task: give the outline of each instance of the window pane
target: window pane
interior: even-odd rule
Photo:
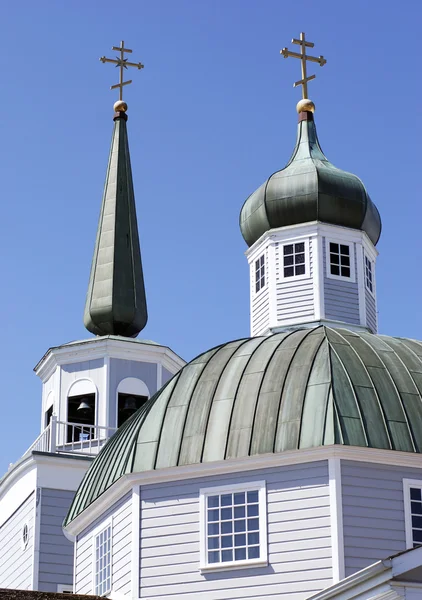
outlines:
[[[234,518],[241,518],[245,517],[245,506],[235,506],[234,509]]]
[[[331,264],[339,264],[339,256],[334,254],[330,254],[330,260]]]
[[[421,543],[422,541],[422,530],[413,530],[413,541]]]
[[[350,266],[350,260],[349,256],[341,256],[341,265],[348,266]]]
[[[259,529],[259,519],[256,518],[252,518],[247,520],[248,522],[248,531],[257,530]]]
[[[259,292],[260,288],[260,286],[259,282],[257,282],[255,288],[256,293]]]
[[[234,504],[241,504],[245,502],[245,492],[240,492],[242,493],[235,493],[234,496]]]
[[[413,515],[412,518],[412,526],[416,528],[422,529],[422,516],[417,516]]]
[[[210,509],[212,510],[208,510],[208,521],[218,521],[219,519],[219,510],[217,509]]]
[[[234,526],[235,532],[244,532],[246,529],[246,521],[244,520],[238,520],[234,522]]]
[[[284,265],[286,266],[293,265],[294,259],[294,257],[295,256],[292,255],[284,257]]]
[[[212,552],[208,552],[208,563],[215,563],[219,562],[219,552],[214,551]]]
[[[340,253],[342,254],[349,255],[349,247],[346,245],[340,245]]]
[[[350,277],[350,268],[348,267],[342,267],[341,270],[341,275],[344,277]]]
[[[330,252],[338,253],[339,251],[339,245],[335,243],[330,242]]]
[[[234,536],[235,546],[245,546],[246,544],[246,534],[238,534]]]
[[[231,506],[232,504],[232,494],[221,495],[221,506]]]
[[[248,503],[257,503],[259,498],[258,497],[258,491],[248,491],[247,494],[247,499]]]
[[[295,263],[298,264],[304,264],[305,260],[305,258],[304,254],[300,253],[302,254],[297,254],[295,257]]]
[[[335,265],[332,264],[331,267],[331,274],[335,275],[339,275],[340,273],[339,267]]]
[[[226,521],[221,523],[221,533],[223,534],[227,534],[232,533],[232,530],[233,526],[232,521]]]
[[[245,560],[246,558],[246,548],[239,548],[235,550],[235,560]]]
[[[209,496],[208,499],[208,506],[209,508],[218,507],[219,505],[219,496]]]
[[[248,545],[254,545],[259,544],[259,532],[255,532],[253,533],[249,533],[248,536]]]
[[[295,252],[297,253],[304,252],[304,248],[305,246],[304,242],[300,243],[296,243],[295,246]]]
[[[305,274],[305,265],[299,265],[295,267],[295,273],[296,275],[300,275]]]
[[[288,277],[293,276],[294,272],[294,268],[292,267],[288,267],[284,268],[284,277]]]
[[[284,246],[284,256],[291,254],[293,254],[293,244],[289,244],[289,245]]]
[[[232,519],[232,508],[222,508],[221,511],[221,520],[225,520]]]
[[[410,496],[411,500],[417,500],[421,501],[422,500],[421,489],[417,488],[411,488],[410,491]]]
[[[233,547],[233,536],[229,535],[227,535],[221,537],[222,544],[222,548],[229,548]]]
[[[411,504],[411,510],[412,514],[422,514],[422,503],[412,501]]]
[[[231,550],[223,550],[222,553],[222,562],[231,562],[233,559],[233,551]]]
[[[259,558],[259,546],[248,547],[248,558],[251,559],[255,558]]]
[[[208,535],[217,535],[221,532],[219,530],[220,524],[218,523],[209,523],[208,526]]]
[[[248,505],[247,511],[248,517],[251,517],[258,516],[258,512],[259,508],[258,504]]]

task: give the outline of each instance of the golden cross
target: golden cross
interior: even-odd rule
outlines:
[[[139,70],[145,67],[142,63],[133,63],[124,58],[124,53],[132,53],[132,50],[124,47],[124,41],[121,40],[120,47],[113,46],[112,50],[116,51],[120,51],[120,57],[116,57],[116,60],[107,58],[104,56],[100,58],[101,62],[105,63],[109,62],[114,64],[120,68],[120,76],[119,83],[111,86],[110,89],[114,89],[119,88],[119,100],[122,101],[123,99],[122,95],[123,87],[132,83],[132,79],[125,82],[123,80],[123,71],[129,66],[138,68]]]
[[[303,99],[308,99],[308,92],[307,83],[316,77],[315,75],[307,76],[306,66],[306,61],[309,61],[319,63],[321,67],[325,65],[327,61],[323,56],[315,57],[306,55],[306,47],[312,48],[314,47],[314,43],[305,40],[305,34],[303,31],[300,35],[300,39],[292,39],[292,43],[297,44],[301,46],[301,53],[292,52],[285,48],[280,51],[284,58],[292,57],[301,59],[302,79],[294,83],[292,87],[296,87],[302,84],[302,95]]]

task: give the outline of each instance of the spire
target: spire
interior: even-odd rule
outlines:
[[[120,100],[115,103],[114,125],[101,210],[84,314],[84,324],[89,331],[97,335],[119,335],[127,337],[134,337],[145,327],[147,320],[147,309],[140,250],[127,130],[127,105],[121,98],[122,86],[130,82],[123,82],[122,71],[129,66],[135,66],[140,69],[142,64],[128,63],[123,57],[123,52],[130,52],[122,42],[120,48],[112,47],[121,52],[121,57],[116,60],[101,58],[101,62],[112,62],[121,68],[120,83],[111,88],[120,87]]]

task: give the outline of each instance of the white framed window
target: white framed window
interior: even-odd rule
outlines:
[[[257,293],[264,288],[266,283],[265,262],[265,256],[263,253],[255,262],[255,293]]]
[[[374,294],[374,263],[365,254],[364,257],[364,267],[365,285],[368,290],[373,294]]]
[[[200,566],[201,570],[216,570],[249,567],[267,564],[267,531],[266,488],[265,481],[238,484],[209,488],[200,489],[200,520],[201,552]]]
[[[283,279],[290,279],[294,280],[309,276],[309,240],[304,240],[302,241],[287,243],[282,245],[281,253],[282,271],[281,271]]]
[[[335,279],[340,279],[346,281],[355,282],[354,251],[353,244],[345,243],[339,240],[326,239],[326,267],[327,277]]]
[[[405,517],[406,547],[411,548],[418,546],[422,544],[422,480],[418,480],[404,479],[403,482]]]
[[[27,524],[25,523],[22,528],[22,535],[21,542],[23,551],[24,550],[27,548],[29,541],[29,528]]]
[[[110,592],[112,584],[112,523],[110,520],[106,525],[102,524],[102,528],[95,531],[93,537],[93,547],[94,555],[93,559],[94,565],[93,573],[94,581],[94,594],[101,596]]]

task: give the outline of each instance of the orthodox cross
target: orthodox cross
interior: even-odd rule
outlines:
[[[306,55],[306,47],[312,48],[314,47],[314,43],[305,40],[305,33],[301,32],[300,35],[300,39],[292,39],[292,43],[300,45],[301,49],[301,53],[292,52],[285,48],[280,51],[284,58],[292,57],[300,59],[301,61],[302,79],[294,83],[292,87],[296,87],[302,84],[302,95],[303,99],[308,99],[308,92],[307,83],[316,77],[315,75],[307,76],[307,66],[306,61],[309,61],[319,63],[321,67],[325,65],[327,61],[323,56],[315,57]]]
[[[129,67],[135,67],[139,69],[139,70],[145,67],[142,63],[136,63],[128,62],[128,59],[124,58],[124,53],[132,53],[132,50],[124,47],[124,41],[121,40],[120,47],[113,46],[112,49],[114,51],[120,51],[120,57],[116,57],[116,59],[109,59],[104,56],[100,58],[100,61],[104,63],[111,63],[115,65],[120,68],[120,74],[119,83],[111,86],[110,89],[114,89],[119,88],[119,100],[122,101],[123,99],[122,95],[123,91],[123,87],[132,83],[133,80],[123,81],[123,71]]]

